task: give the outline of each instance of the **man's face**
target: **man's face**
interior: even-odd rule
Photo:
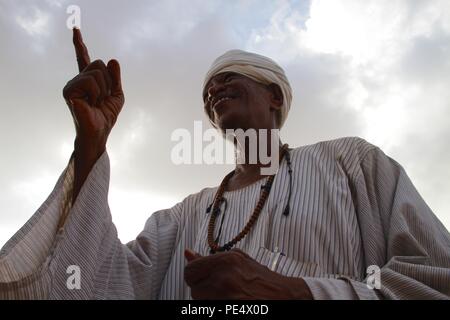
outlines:
[[[269,129],[274,127],[275,108],[271,107],[273,103],[272,98],[272,93],[268,86],[257,82],[243,75],[231,72],[224,72],[213,77],[207,84],[203,93],[204,105],[206,111],[212,121],[222,130],[229,129],[236,129],[240,128],[246,130],[250,128],[259,129],[265,128]]]

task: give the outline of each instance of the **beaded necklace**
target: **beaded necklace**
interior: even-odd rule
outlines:
[[[218,239],[214,240],[214,232],[216,219],[220,211],[219,208],[222,201],[224,200],[223,195],[229,180],[233,175],[235,171],[234,170],[225,176],[216,193],[211,209],[211,214],[208,226],[208,231],[207,235],[208,243],[212,253],[229,250],[247,235],[250,230],[257,220],[268,197],[276,174],[269,176],[269,177],[265,185],[263,186],[261,194],[257,204],[252,214],[247,223],[244,227],[233,239],[221,246],[217,243]],[[285,155],[288,151],[288,144],[284,144],[281,148],[280,157],[280,163]]]

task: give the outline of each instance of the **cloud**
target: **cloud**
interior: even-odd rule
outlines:
[[[29,15],[24,16],[24,15],[16,17],[16,21],[20,27],[26,31],[30,36],[39,36],[48,35],[48,26],[49,16],[47,13],[43,12],[37,8],[33,8],[32,13]]]
[[[45,0],[46,4],[47,3],[51,6],[57,7],[60,8],[69,1],[67,0]]]
[[[162,194],[155,190],[141,189],[126,189],[122,187],[117,187],[118,184],[110,189],[108,200],[111,208],[114,208],[116,213],[113,216],[113,221],[118,227],[118,235],[122,242],[125,243],[132,240],[142,231],[146,221],[152,213],[162,209],[169,208],[179,201],[177,198]],[[120,212],[123,214],[116,214]]]
[[[317,0],[311,2],[308,14],[299,10],[289,2],[282,2],[265,27],[253,29],[246,48],[275,57],[284,63],[294,88],[294,103],[288,123],[294,118],[301,130],[287,128],[290,135],[300,131],[311,141],[315,137],[331,135],[358,135],[379,146],[387,153],[404,165],[414,182],[440,218],[449,226],[450,217],[446,194],[450,194],[450,186],[442,181],[449,181],[450,173],[447,164],[450,159],[448,152],[450,106],[448,88],[450,84],[450,27],[449,3],[445,1],[327,1]],[[305,117],[310,121],[302,121]],[[438,194],[434,190],[442,190]]]

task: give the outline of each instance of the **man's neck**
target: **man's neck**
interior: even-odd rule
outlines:
[[[274,154],[271,149],[276,146],[272,146],[269,140],[265,149],[266,156],[269,156],[271,162],[265,164],[260,157],[259,148],[259,143],[258,145],[256,163],[251,159],[249,152],[249,148],[246,148],[244,161],[240,163],[236,163],[235,170],[234,174],[229,181],[228,186],[228,190],[233,190],[241,188],[246,186],[252,183],[257,181],[263,177],[270,174],[263,174],[261,169],[263,168],[270,167],[272,161],[279,162],[279,157],[271,156]],[[280,151],[282,145],[280,141],[274,145],[276,145]],[[280,155],[279,151],[276,155]]]

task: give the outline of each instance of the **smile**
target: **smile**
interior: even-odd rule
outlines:
[[[225,101],[233,99],[234,98],[228,97],[222,97],[224,98],[220,98],[217,102],[216,101],[212,107],[212,111],[213,110],[220,104]]]

